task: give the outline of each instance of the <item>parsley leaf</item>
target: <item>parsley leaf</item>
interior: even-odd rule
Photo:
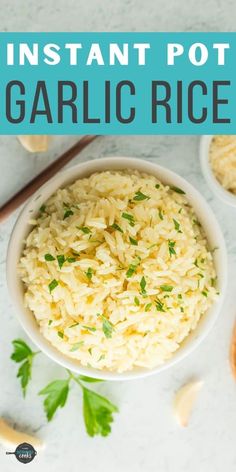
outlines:
[[[85,273],[88,279],[91,281],[93,274],[93,269],[90,267],[89,267],[86,273]]]
[[[146,304],[145,308],[145,312],[146,312],[150,311],[152,304],[153,303],[150,303]]]
[[[138,201],[149,200],[150,198],[150,197],[144,194],[140,191],[138,191],[135,193],[135,197],[133,199],[134,201]]]
[[[76,262],[76,258],[74,257],[68,257],[67,260],[68,263],[72,263]]]
[[[58,281],[54,279],[53,279],[48,286],[49,288],[49,292],[51,293],[58,285]]]
[[[80,227],[79,229],[85,234],[89,234],[93,232],[87,227]]]
[[[174,249],[176,242],[172,241],[169,240],[168,243],[169,252],[170,256],[173,255],[177,254],[176,253],[175,249]]]
[[[32,367],[32,363],[34,356],[39,352],[33,352],[29,346],[21,339],[17,339],[12,342],[14,350],[11,356],[12,360],[18,363],[25,361],[21,365],[19,369],[16,377],[21,379],[21,385],[23,392],[24,397],[26,393],[27,386],[31,378]]]
[[[44,204],[42,205],[41,206],[39,210],[41,213],[44,213],[46,209],[46,205]]]
[[[131,245],[133,245],[137,246],[138,245],[138,241],[134,239],[131,237],[129,237],[129,238]]]
[[[71,352],[73,352],[77,350],[82,346],[83,346],[84,342],[85,341],[79,341],[81,342],[74,343],[71,348],[70,351]]]
[[[117,224],[115,223],[114,223],[111,225],[111,229],[112,228],[122,233],[123,233],[123,231],[121,227]]]
[[[102,326],[103,332],[107,339],[112,337],[112,333],[114,329],[114,327],[112,323],[110,322],[108,318],[107,318],[103,315],[98,314],[97,316],[101,318],[103,322]]]
[[[49,261],[53,261],[56,259],[50,254],[48,253],[44,255],[45,260],[49,262]]]
[[[170,189],[176,192],[177,193],[181,194],[185,194],[185,192],[180,188],[176,186],[170,186]]]
[[[181,233],[180,226],[179,222],[173,218],[174,226],[176,231],[180,233]]]
[[[57,257],[57,261],[60,269],[61,269],[63,265],[66,261],[65,256],[63,255],[58,255]]]
[[[162,221],[164,219],[162,210],[160,208],[159,210],[159,217]]]
[[[39,395],[46,395],[44,402],[44,408],[48,421],[52,419],[56,411],[59,407],[63,408],[66,403],[69,391],[69,379],[64,380],[56,380],[48,384],[44,389],[39,392]]]
[[[164,305],[160,300],[156,299],[155,302],[157,311],[164,312],[165,312]]]
[[[131,214],[123,212],[122,214],[122,218],[123,218],[129,221],[129,224],[132,226],[134,226],[135,222],[134,224],[134,216]]]
[[[30,356],[32,356],[33,353],[31,349],[24,341],[20,339],[17,339],[12,342],[14,349],[14,351],[11,356],[11,359],[18,363],[19,362],[21,362]]]
[[[63,220],[64,220],[70,216],[71,216],[75,213],[70,209],[67,209],[64,213]]]
[[[173,290],[173,286],[169,285],[161,285],[160,288],[161,290],[167,292],[171,292]]]
[[[134,297],[134,302],[136,306],[139,306],[140,304],[139,299],[136,297]]]
[[[83,386],[83,410],[84,420],[86,428],[88,435],[92,437],[99,434],[102,436],[107,436],[111,431],[111,426],[110,426],[113,421],[113,413],[118,411],[117,407],[114,405],[106,398]]]
[[[143,276],[140,282],[141,293],[144,297],[145,296],[147,295],[146,288],[146,281],[144,276]]]

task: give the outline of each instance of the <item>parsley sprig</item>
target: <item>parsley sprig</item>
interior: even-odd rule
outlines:
[[[68,376],[63,379],[57,379],[51,382],[39,392],[39,395],[44,397],[43,405],[48,421],[51,421],[59,408],[63,408],[66,404],[71,389],[71,385],[74,381],[81,389],[83,398],[83,416],[87,434],[92,437],[96,435],[107,436],[111,433],[111,424],[113,421],[113,414],[118,412],[118,408],[105,397],[87,387],[87,384],[103,382],[103,380],[89,377],[82,375],[75,375],[67,369]],[[17,339],[12,342],[14,350],[11,356],[12,360],[18,363],[23,362],[18,372],[17,377],[21,377],[21,385],[25,397],[26,388],[31,377],[32,364],[34,356],[40,352],[33,352],[31,348],[21,339]],[[24,375],[18,373],[22,370]],[[22,367],[27,364],[27,367]]]
[[[31,378],[32,369],[32,365],[33,359],[40,351],[33,352],[29,346],[21,339],[17,339],[12,342],[14,350],[10,358],[17,363],[22,363],[17,373],[17,378],[20,378],[23,394],[25,397],[28,384]]]

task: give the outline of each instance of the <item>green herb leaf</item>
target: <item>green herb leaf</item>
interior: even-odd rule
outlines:
[[[20,339],[17,339],[12,342],[14,349],[14,351],[11,356],[11,359],[16,362],[21,362],[33,354],[32,350],[31,349],[24,341]]]
[[[178,221],[174,219],[173,219],[175,230],[179,232],[180,233],[181,232],[180,229],[180,225]]]
[[[86,325],[83,325],[82,327],[87,330],[93,332],[97,331],[96,330],[96,328],[95,327],[91,327]]]
[[[104,382],[104,380],[102,379],[92,378],[87,376],[81,375],[79,375],[78,378],[80,380],[87,383],[97,383]]]
[[[168,243],[169,252],[170,256],[173,255],[177,254],[176,253],[175,249],[174,249],[176,242],[169,240]]]
[[[111,225],[111,229],[112,228],[122,233],[123,233],[123,231],[121,227],[117,224],[115,223],[114,223]]]
[[[161,290],[167,292],[171,292],[173,290],[173,286],[169,285],[161,285],[160,288]]]
[[[174,186],[170,186],[170,189],[176,192],[177,193],[181,194],[185,194],[185,193],[181,188]]]
[[[138,245],[138,241],[134,239],[131,237],[129,237],[129,238],[131,245],[133,245],[137,246]]]
[[[135,193],[135,197],[133,199],[134,201],[138,201],[149,200],[150,198],[150,197],[144,194],[140,191],[138,191]]]
[[[60,331],[57,332],[57,333],[59,337],[63,339],[64,337],[64,333]]]
[[[126,273],[126,277],[129,278],[131,278],[134,273],[136,272],[137,266],[138,265],[132,264],[131,263]]]
[[[103,317],[103,321],[102,328],[104,333],[107,339],[108,338],[112,338],[112,333],[114,329],[114,328],[111,322],[107,319],[104,319]]]
[[[19,377],[21,381],[21,385],[23,392],[24,397],[26,394],[26,389],[29,382],[31,378],[32,364],[32,357],[30,356],[21,366],[18,371],[17,376],[18,379]]]
[[[89,267],[86,273],[87,278],[91,281],[93,274],[93,269],[90,267]]]
[[[41,206],[39,210],[41,213],[44,213],[46,209],[46,205],[44,204],[42,205]]]
[[[140,282],[141,294],[144,296],[146,296],[147,292],[146,291],[146,281],[144,276],[143,276]]]
[[[86,429],[88,435],[92,437],[99,434],[103,436],[107,436],[111,431],[111,426],[110,426],[113,421],[113,413],[118,411],[117,407],[111,403],[108,399],[84,387],[83,388],[83,412]]]
[[[129,221],[129,224],[132,226],[134,226],[134,216],[131,214],[127,213],[123,212],[125,213],[122,213],[122,218],[123,218]]]
[[[49,261],[53,261],[56,259],[50,254],[48,253],[44,255],[45,260],[49,262]]]
[[[21,339],[17,339],[12,342],[12,343],[14,347],[14,350],[11,356],[12,360],[18,363],[24,361],[22,365],[20,367],[17,374],[17,378],[21,378],[21,385],[23,392],[24,397],[25,395],[27,386],[31,378],[32,365],[33,357],[39,352],[33,352],[29,346],[22,340]]]
[[[76,258],[74,257],[69,257],[66,259],[68,263],[72,263],[76,262]]]
[[[48,326],[50,326],[52,324],[53,320],[51,318],[48,322]]]
[[[157,311],[164,312],[165,312],[164,305],[159,299],[156,299],[155,302]]]
[[[140,304],[139,299],[136,297],[134,297],[134,302],[136,306],[139,306]]]
[[[58,281],[54,279],[53,279],[48,286],[49,288],[49,292],[51,293],[58,285]]]
[[[146,304],[145,308],[145,312],[146,312],[150,311],[152,304],[153,303],[150,303]]]
[[[73,215],[74,213],[71,209],[67,209],[64,213],[63,220],[64,220],[69,217]]]
[[[161,188],[160,187],[160,184],[156,184],[155,187],[157,189]]]
[[[74,343],[70,350],[70,352],[73,352],[77,350],[82,346],[83,346],[84,342],[85,341],[79,341],[81,342]]]
[[[162,221],[164,219],[162,210],[160,208],[159,210],[159,217]]]
[[[59,407],[63,408],[66,403],[69,391],[69,379],[65,380],[56,380],[47,385],[44,389],[39,392],[39,395],[46,395],[44,402],[44,409],[47,416],[48,422],[52,419],[56,411]]]
[[[79,322],[75,322],[75,323],[69,326],[69,328],[72,328],[79,325]]]
[[[202,291],[203,296],[207,297],[208,295],[208,291],[206,290],[204,291]]]
[[[85,234],[89,234],[93,232],[87,227],[80,227],[79,229]]]
[[[66,260],[64,255],[58,255],[57,257],[57,261],[60,269],[61,269]]]

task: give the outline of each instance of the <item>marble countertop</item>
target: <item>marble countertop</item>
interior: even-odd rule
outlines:
[[[235,302],[236,280],[236,227],[235,210],[226,206],[212,195],[201,175],[198,156],[199,137],[190,136],[141,136],[137,137],[111,136],[100,138],[83,151],[72,163],[80,162],[102,156],[135,156],[161,164],[181,174],[200,190],[211,206],[222,226],[227,243],[229,263],[229,283],[227,295],[221,314],[214,328],[198,349],[178,365],[158,375],[141,380],[129,382],[108,383],[97,386],[97,390],[107,395],[119,406],[120,412],[116,417],[111,435],[107,438],[89,438],[85,433],[81,408],[81,393],[74,387],[66,407],[58,412],[54,420],[48,425],[42,407],[42,399],[37,396],[37,392],[50,381],[64,375],[62,369],[42,355],[36,359],[33,380],[24,401],[16,375],[16,367],[9,358],[11,351],[11,341],[18,336],[27,339],[16,318],[15,312],[7,291],[5,276],[6,251],[9,238],[18,211],[0,226],[0,311],[1,317],[0,350],[0,416],[4,416],[29,432],[37,434],[45,440],[47,447],[26,469],[31,471],[62,472],[67,468],[71,472],[92,472],[142,472],[236,472],[236,385],[232,378],[228,361],[229,342],[236,313]],[[1,20],[2,30],[9,31],[200,31],[232,31],[235,27],[235,0],[181,1],[181,15],[180,2],[159,0],[144,2],[140,0],[105,0],[99,3],[94,0],[85,3],[78,0],[37,1],[1,0]],[[14,137],[0,136],[0,205],[4,201],[78,138],[74,136],[54,137],[49,153],[41,155],[31,155],[24,151]],[[204,379],[204,384],[188,428],[182,430],[175,422],[172,412],[173,393],[185,382],[194,377]],[[5,472],[13,472],[24,467],[12,456],[6,456],[4,450],[0,447],[0,469]]]

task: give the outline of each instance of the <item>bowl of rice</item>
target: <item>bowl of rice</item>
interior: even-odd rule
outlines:
[[[227,259],[225,245],[221,230],[212,211],[201,195],[184,179],[171,171],[152,163],[134,158],[113,157],[99,159],[77,165],[61,172],[39,189],[22,210],[11,235],[7,259],[7,277],[10,294],[14,301],[19,319],[24,329],[35,344],[47,355],[61,365],[73,371],[96,378],[115,380],[123,380],[141,377],[162,371],[188,355],[203,339],[215,321],[220,309],[225,292],[227,275]]]
[[[236,135],[205,135],[201,137],[200,146],[200,159],[202,172],[209,186],[216,196],[226,203],[231,206],[236,207]]]

